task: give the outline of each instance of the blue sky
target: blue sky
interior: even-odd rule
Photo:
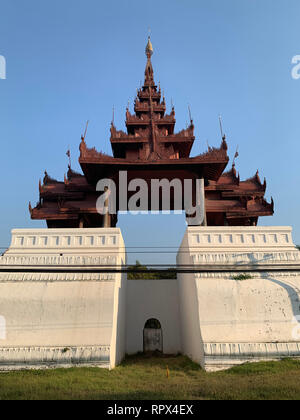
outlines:
[[[151,28],[154,50],[153,63],[156,81],[160,81],[169,106],[172,98],[175,105],[178,131],[186,126],[189,103],[195,124],[196,141],[193,150],[193,155],[205,151],[207,142],[212,146],[220,144],[218,115],[221,114],[232,158],[238,144],[240,155],[236,165],[243,179],[250,177],[259,169],[261,178],[267,177],[267,198],[275,197],[275,217],[261,219],[260,225],[293,225],[295,242],[300,244],[300,200],[299,193],[300,177],[299,164],[300,142],[299,133],[300,81],[291,78],[292,57],[300,53],[300,0],[170,0],[145,2],[133,0],[104,1],[96,0],[0,0],[0,55],[5,56],[7,63],[7,80],[0,80],[0,179],[1,191],[0,246],[9,246],[11,228],[42,227],[45,223],[30,221],[27,202],[35,203],[38,199],[38,182],[46,168],[51,176],[62,180],[67,168],[66,150],[70,144],[73,167],[78,170],[78,147],[86,120],[91,120],[87,140],[88,145],[110,153],[109,130],[114,105],[116,126],[124,130],[125,108],[129,99],[132,105],[136,89],[143,78],[146,59],[144,52],[149,27]],[[121,216],[119,224],[128,247],[159,246],[179,246],[185,229],[184,216]],[[174,262],[175,254],[130,255],[131,261],[137,258],[146,262]]]

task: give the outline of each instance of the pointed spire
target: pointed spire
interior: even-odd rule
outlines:
[[[255,175],[255,177],[257,181],[260,185],[262,185],[259,175],[259,171],[257,168],[257,171]]]
[[[190,125],[193,126],[193,118],[192,117],[190,105],[188,103],[189,120],[190,118]]]
[[[224,141],[224,135],[223,131],[222,118],[220,114],[219,117],[219,121],[221,136],[221,137]]]
[[[148,40],[148,42],[145,51],[147,58],[147,62],[145,72],[145,86],[154,86],[154,80],[153,69],[151,61],[151,57],[153,54],[153,49],[151,41],[149,35]]]

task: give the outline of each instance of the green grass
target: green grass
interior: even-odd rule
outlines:
[[[277,362],[260,363],[243,365],[227,371],[212,373],[206,373],[186,357],[182,356],[172,357],[149,357],[141,356],[128,357],[122,365],[111,371],[94,368],[79,368],[36,371],[23,371],[4,373],[0,373],[0,400],[15,399],[33,400],[42,399],[95,399],[130,400],[163,399],[204,399],[208,400],[221,399],[229,400],[238,399],[300,399],[300,362],[287,359]],[[165,372],[168,365],[170,374],[169,380]]]

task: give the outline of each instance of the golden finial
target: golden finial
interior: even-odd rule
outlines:
[[[153,47],[151,41],[150,36],[148,36],[148,41],[145,52],[146,52],[146,56],[149,57],[151,57],[153,53]]]

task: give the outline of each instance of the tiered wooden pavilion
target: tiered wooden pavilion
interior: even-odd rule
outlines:
[[[108,219],[97,211],[96,203],[99,196],[96,186],[99,180],[104,178],[113,179],[118,188],[120,172],[127,171],[127,183],[136,178],[145,179],[150,189],[151,179],[179,179],[183,182],[187,179],[204,179],[205,189],[205,204],[206,216],[205,223],[210,226],[222,226],[226,225],[239,226],[256,225],[259,217],[273,214],[274,208],[273,199],[270,204],[265,200],[266,180],[262,183],[257,172],[254,177],[245,181],[241,181],[234,164],[229,172],[224,172],[229,160],[227,153],[227,146],[225,135],[219,148],[209,148],[206,153],[191,158],[191,150],[195,140],[193,119],[189,126],[176,134],[175,129],[175,111],[173,106],[170,113],[166,115],[166,103],[160,88],[155,83],[151,57],[154,52],[149,38],[146,50],[147,62],[145,72],[144,84],[137,92],[133,115],[126,109],[126,132],[117,130],[112,121],[110,139],[113,157],[86,146],[85,137],[81,138],[79,163],[82,169],[82,174],[74,172],[70,166],[67,175],[62,182],[53,179],[45,172],[44,180],[39,185],[40,200],[35,208],[29,207],[31,218],[46,220],[49,228],[63,228],[116,226],[118,210],[128,210],[121,206],[120,196],[118,196],[116,214],[111,214]],[[151,196],[149,195],[148,208],[143,210],[151,209]],[[174,202],[171,205],[171,210],[178,210]],[[128,201],[134,192],[127,192]],[[179,208],[184,210],[184,201]],[[193,201],[196,194],[193,190]],[[162,202],[159,209],[163,210]]]

